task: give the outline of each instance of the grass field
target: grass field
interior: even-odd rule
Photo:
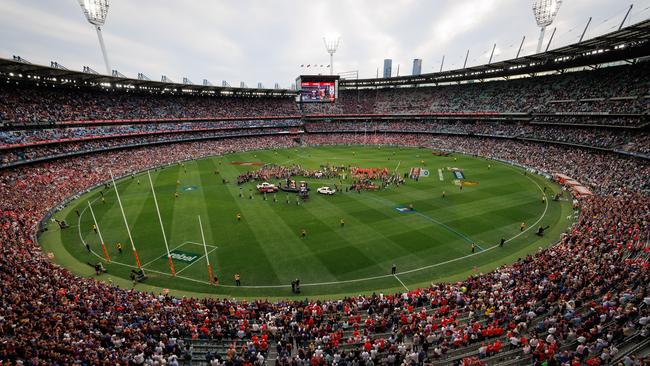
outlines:
[[[484,272],[554,243],[571,223],[571,204],[567,201],[555,202],[549,198],[561,188],[541,177],[503,163],[458,154],[448,157],[433,156],[429,149],[343,146],[256,151],[240,153],[177,164],[151,172],[170,249],[186,257],[175,261],[176,277],[170,276],[163,238],[147,174],[120,179],[117,185],[139,257],[149,278],[135,287],[153,292],[165,288],[178,295],[252,297],[291,297],[290,282],[297,277],[301,280],[302,296],[325,297],[381,291],[401,291],[437,281],[459,280],[474,272]],[[39,239],[45,251],[53,253],[56,261],[80,275],[94,276],[91,264],[104,258],[98,235],[92,229],[93,219],[87,207],[90,200],[111,259],[105,266],[109,273],[98,277],[121,286],[132,286],[127,279],[135,261],[115,193],[112,188],[104,191],[105,202],[101,201],[100,188],[80,197],[54,216],[59,219],[65,219],[72,227],[62,230],[52,223]],[[283,165],[299,164],[308,168],[317,168],[322,164],[397,169],[402,175],[412,167],[421,167],[423,161],[431,176],[380,191],[356,193],[340,192],[333,196],[319,196],[315,191],[318,186],[333,186],[334,179],[305,179],[312,189],[309,201],[297,206],[294,193],[287,205],[285,192],[277,193],[277,203],[270,194],[267,201],[257,192],[251,200],[247,194],[256,183],[242,185],[243,198],[239,197],[240,187],[234,182],[240,173],[257,167],[232,165],[231,162],[259,162]],[[202,219],[209,260],[220,281],[220,286],[209,286],[198,216]],[[462,168],[467,180],[480,183],[459,190],[448,167]],[[539,226],[550,226],[543,238],[534,234]],[[241,273],[242,287],[234,287],[234,273]],[[415,212],[403,213],[395,208],[413,205]],[[122,242],[124,252],[118,254],[116,242]],[[542,203],[543,187],[546,187],[547,203]],[[497,247],[501,238],[508,239],[504,247]],[[476,253],[471,253],[471,242],[477,243]],[[391,275],[392,264],[397,265],[397,275]],[[308,230],[306,239],[299,236],[302,229]],[[526,222],[526,231],[519,230],[521,222]],[[93,252],[88,253],[83,243],[88,243]],[[242,215],[242,221],[235,220],[238,212]],[[345,227],[340,226],[339,219],[345,219]],[[232,183],[222,184],[223,177]]]

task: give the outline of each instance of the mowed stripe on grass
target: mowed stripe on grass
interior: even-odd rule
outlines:
[[[543,210],[539,188],[520,172],[498,163],[460,155],[455,158],[431,156],[425,149],[355,147],[308,148],[248,152],[184,163],[187,172],[178,164],[152,173],[168,239],[172,248],[188,241],[201,242],[197,214],[202,216],[207,244],[219,246],[209,255],[214,270],[224,284],[231,284],[233,273],[241,273],[244,286],[287,286],[296,276],[304,283],[333,282],[386,275],[394,263],[400,272],[463,257],[470,253],[470,239],[485,247],[496,244],[501,237],[509,238],[517,234],[520,222],[535,222]],[[278,193],[276,204],[270,194],[266,202],[257,192],[251,201],[247,196],[256,183],[243,184],[244,199],[239,197],[240,188],[235,182],[238,173],[258,167],[230,165],[230,161],[259,161],[289,165],[288,160],[314,170],[324,163],[393,169],[399,164],[400,175],[420,164],[421,159],[432,173],[442,168],[445,180],[422,178],[417,182],[409,180],[405,186],[384,191],[356,193],[344,192],[332,197],[318,196],[314,190],[320,185],[334,185],[335,179],[304,179],[311,183],[312,193],[310,200],[297,206],[294,194],[287,205],[285,192]],[[147,267],[165,273],[169,272],[159,225],[146,174],[135,179],[125,178],[118,185],[142,261],[154,261]],[[406,285],[463,272],[523,249],[538,247],[539,239],[521,237],[499,253],[476,256],[433,269],[409,274],[404,280]],[[108,243],[122,241],[125,251],[119,261],[126,263],[134,263],[118,205],[111,190],[106,193],[107,203],[97,207],[96,213]],[[181,280],[170,281],[167,275],[154,275],[150,283],[191,290],[247,295],[276,294],[273,289],[236,289],[216,288]],[[353,292],[400,286],[393,278],[382,279],[311,288],[314,293]],[[207,282],[207,267],[203,258],[189,266],[179,262],[175,267],[185,276]],[[480,185],[464,187],[462,191],[454,184],[448,165],[464,169],[468,180],[478,180]],[[66,249],[81,259],[90,258],[76,239],[67,232],[62,232]],[[90,214],[81,218],[83,239],[97,241],[92,231]],[[548,223],[563,225],[560,204],[549,209]],[[394,207],[413,204],[419,214],[399,213]],[[181,250],[203,255],[203,247],[187,243]],[[127,277],[127,270],[111,264],[110,272]],[[181,191],[178,200],[173,197],[177,188],[196,186],[195,190]],[[299,238],[303,227],[308,232],[307,239]],[[112,256],[117,254],[113,244],[108,244]],[[242,212],[242,222],[236,222],[235,215]],[[338,222],[342,217],[347,222],[343,229]],[[221,183],[225,177],[230,183]]]

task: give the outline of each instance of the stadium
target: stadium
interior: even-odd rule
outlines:
[[[295,67],[295,85],[289,88],[220,84],[152,80],[142,73],[133,79],[111,68],[102,33],[108,10],[107,0],[80,1],[83,13],[96,30],[107,72],[71,70],[54,61],[47,67],[18,56],[0,59],[0,365],[435,365],[647,365],[650,360],[650,19],[643,9],[626,8],[612,29],[585,38],[592,19],[573,41],[555,47],[550,29],[563,1],[539,0],[532,5],[541,33],[536,52],[522,52],[525,36],[514,55],[494,59],[496,43],[487,59],[468,67],[469,49],[459,66],[428,72],[393,76],[359,77],[359,72],[334,70],[340,39],[324,38],[329,64],[317,72]]]

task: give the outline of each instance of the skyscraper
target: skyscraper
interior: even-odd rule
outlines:
[[[419,75],[421,74],[422,66],[422,59],[415,59],[414,58],[413,63],[412,75]]]
[[[391,77],[392,73],[392,59],[385,59],[384,61],[383,76],[384,78],[388,78]]]

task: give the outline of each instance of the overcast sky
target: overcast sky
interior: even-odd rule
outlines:
[[[494,61],[514,57],[522,37],[526,36],[522,54],[535,52],[539,32],[533,16],[531,0],[189,0],[112,0],[103,33],[112,68],[132,78],[140,71],[157,81],[163,74],[178,82],[187,77],[196,84],[205,78],[219,86],[224,79],[236,87],[242,80],[250,87],[260,82],[270,88],[277,82],[288,88],[298,74],[329,73],[326,69],[300,68],[304,64],[329,64],[329,58],[322,41],[323,34],[341,34],[340,46],[335,56],[335,72],[359,70],[360,77],[374,77],[384,58],[393,58],[393,76],[400,64],[400,75],[410,75],[413,58],[423,58],[423,72],[437,71],[445,54],[444,69],[461,68],[468,48],[470,52],[468,65],[487,63],[493,43],[497,44]],[[95,31],[85,19],[77,0],[0,0],[0,57],[19,55],[33,63],[48,64],[54,60],[71,69],[80,70],[86,65],[100,72],[105,70]],[[564,0],[554,25],[557,29],[551,48],[577,41],[589,17],[593,17],[586,38],[616,30],[630,4],[635,4],[626,25],[650,18],[650,0]],[[547,42],[552,29],[547,30]]]

